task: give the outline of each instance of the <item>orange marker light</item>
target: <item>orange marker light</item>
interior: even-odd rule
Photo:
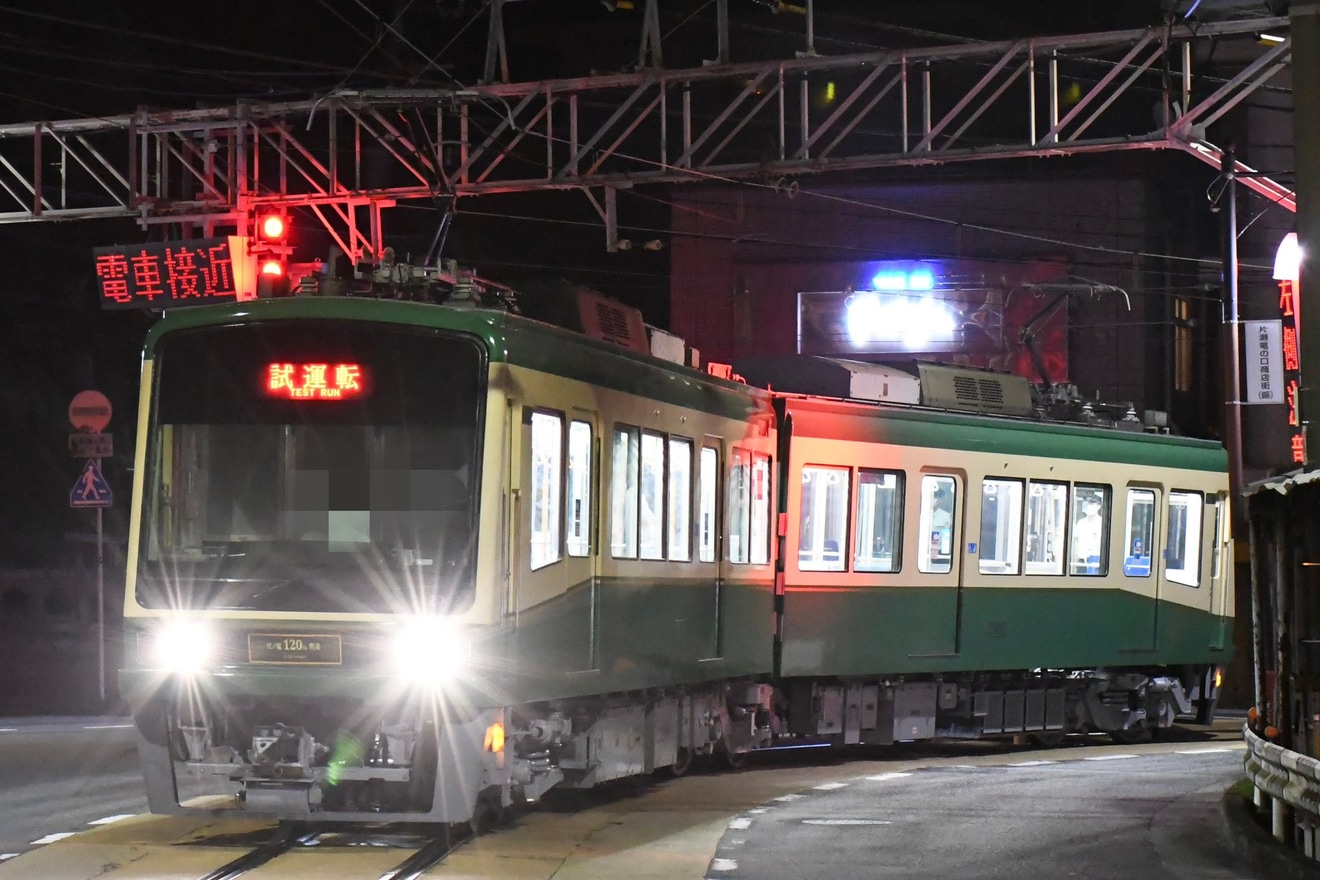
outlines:
[[[284,218],[278,215],[268,215],[261,221],[261,232],[263,237],[269,240],[277,240],[283,238],[286,230],[286,226]]]
[[[486,732],[484,742],[484,750],[496,753],[500,752],[504,749],[505,739],[505,733],[503,723],[498,720],[489,726]]]

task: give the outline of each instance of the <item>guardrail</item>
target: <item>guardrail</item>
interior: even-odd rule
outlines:
[[[1244,761],[1246,773],[1256,790],[1256,805],[1263,808],[1267,799],[1271,810],[1272,833],[1276,840],[1296,846],[1311,858],[1320,858],[1316,845],[1317,817],[1320,817],[1320,760],[1286,749],[1259,736],[1245,724],[1243,734],[1247,749]],[[1293,809],[1303,811],[1296,822],[1290,822]]]

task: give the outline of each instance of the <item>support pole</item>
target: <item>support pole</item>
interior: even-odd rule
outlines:
[[[1236,206],[1235,150],[1231,144],[1224,151],[1221,163],[1221,174],[1225,182],[1223,269],[1224,312],[1222,320],[1223,346],[1223,385],[1225,397],[1225,443],[1230,468],[1230,507],[1239,508],[1238,494],[1242,487],[1243,464],[1242,455],[1241,379],[1240,375],[1241,355],[1240,347],[1238,237]],[[1231,520],[1235,525],[1241,517],[1230,511]]]
[[[106,698],[106,643],[105,620],[104,579],[103,509],[98,507],[96,511],[97,546],[97,599],[98,621],[98,684],[100,700],[103,708]]]

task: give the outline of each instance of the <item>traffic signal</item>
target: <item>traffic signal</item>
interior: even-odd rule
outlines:
[[[257,281],[257,294],[258,298],[284,297],[290,294],[291,284],[288,272],[288,257],[292,250],[287,241],[288,225],[287,218],[280,214],[269,214],[257,218],[255,242],[252,248],[258,266]]]

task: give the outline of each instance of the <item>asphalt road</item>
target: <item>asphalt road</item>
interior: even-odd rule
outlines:
[[[500,830],[465,845],[426,876],[517,877],[521,880],[596,880],[626,876],[636,880],[828,878],[832,880],[890,877],[1128,880],[1245,880],[1252,877],[1219,842],[1219,801],[1225,788],[1243,776],[1241,738],[1231,721],[1206,729],[1171,730],[1163,742],[1127,748],[1111,745],[1106,737],[1073,737],[1065,748],[1044,752],[1000,742],[924,743],[869,751],[809,750],[755,755],[743,773],[697,768],[685,779],[638,778],[587,792],[556,792]],[[0,858],[0,877],[127,878],[200,876],[238,854],[231,846],[178,846],[199,830],[195,823],[158,817],[125,818],[146,810],[131,729],[120,719],[0,722]],[[292,854],[262,869],[262,877],[377,876],[408,853],[375,847],[322,848]],[[81,831],[78,845],[60,838]],[[223,822],[206,832],[224,837]]]
[[[1192,744],[1168,754],[1052,752],[1047,760],[1024,755],[1002,766],[952,765],[876,774],[846,783],[829,783],[776,799],[735,818],[720,844],[709,877],[796,880],[803,877],[856,878],[957,878],[961,880],[1056,878],[1171,880],[1243,880],[1255,877],[1220,840],[1220,803],[1225,789],[1242,777],[1242,752],[1208,744]]]
[[[132,730],[126,718],[0,720],[0,859],[24,852],[52,836],[77,831],[101,820],[141,813],[147,809]]]

